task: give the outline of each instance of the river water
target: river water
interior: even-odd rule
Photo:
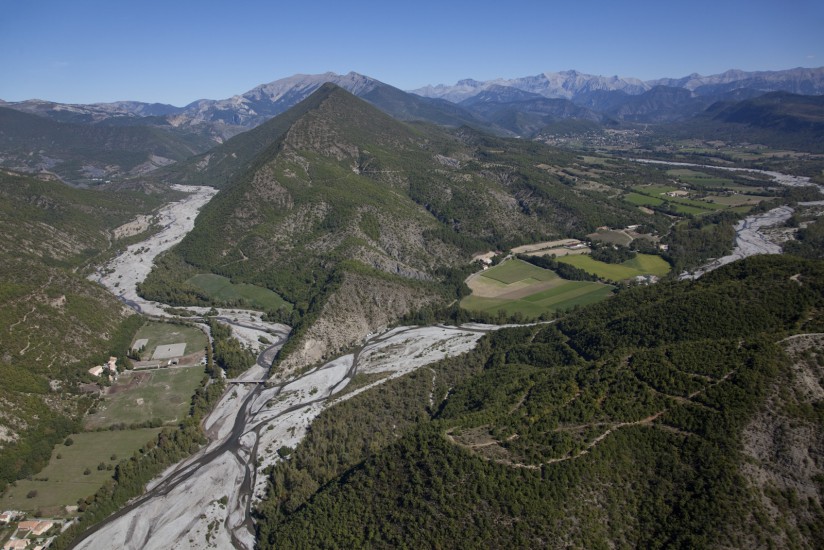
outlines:
[[[400,327],[370,338],[355,353],[343,356],[276,386],[265,384],[274,355],[289,335],[289,326],[261,321],[259,312],[235,309],[220,309],[219,319],[232,327],[233,335],[260,353],[257,363],[234,381],[202,424],[210,442],[195,454],[173,466],[148,485],[146,493],[84,534],[72,548],[92,550],[104,548],[139,550],[226,548],[253,549],[254,527],[251,512],[255,502],[265,495],[266,480],[263,470],[280,459],[276,451],[282,446],[294,447],[301,441],[313,419],[331,404],[433,362],[471,350],[484,334],[502,327],[487,325]],[[192,229],[197,212],[217,192],[209,187],[175,187],[191,193],[181,201],[167,205],[157,213],[164,230],[125,251],[91,276],[137,311],[157,316],[171,317],[164,310],[165,304],[145,301],[137,295],[136,285],[146,277],[156,256],[178,242]],[[388,377],[340,397],[352,377],[357,373],[385,373]],[[260,336],[278,341],[262,350]],[[186,308],[203,314],[206,308]]]

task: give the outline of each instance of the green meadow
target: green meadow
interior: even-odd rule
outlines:
[[[213,274],[199,274],[187,279],[188,283],[207,293],[212,300],[232,306],[245,306],[266,311],[282,309],[290,310],[292,306],[275,292],[259,286],[245,283],[232,283],[228,278]]]
[[[46,515],[65,515],[65,506],[76,505],[78,500],[92,495],[108,480],[112,478],[116,464],[130,456],[158,434],[160,429],[151,428],[135,430],[89,432],[70,435],[71,445],[60,443],[53,449],[50,462],[42,471],[28,479],[17,480],[2,496],[2,508],[30,512],[40,511]]]
[[[670,270],[670,266],[661,256],[645,254],[637,254],[635,258],[619,264],[610,264],[595,260],[587,255],[564,256],[557,259],[557,261],[572,265],[603,279],[615,281],[621,281],[641,275],[665,276]]]
[[[492,313],[502,312],[508,315],[519,313],[528,318],[538,318],[543,314],[556,312],[597,302],[609,296],[614,288],[606,284],[582,281],[569,281],[561,278],[551,270],[546,270],[520,260],[509,260],[471,278],[468,284],[474,293],[461,301],[461,307],[471,311],[478,311]]]
[[[118,380],[101,399],[93,413],[86,417],[86,429],[105,428],[113,425],[126,424],[138,424],[156,419],[164,423],[171,423],[179,421],[187,415],[193,394],[204,376],[204,366],[198,366],[147,370],[131,371],[121,374]]]

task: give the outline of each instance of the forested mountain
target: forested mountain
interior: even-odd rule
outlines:
[[[698,128],[705,122],[704,109],[715,103],[748,100],[773,91],[820,95],[824,89],[824,68],[754,73],[735,71],[707,77],[692,75],[679,79],[662,79],[646,82],[631,78],[603,77],[568,71],[507,80],[501,79],[484,82],[465,80],[453,86],[428,87],[409,93],[359,73],[296,75],[260,85],[240,95],[221,100],[201,99],[183,107],[127,101],[87,105],[67,105],[35,100],[0,104],[0,162],[7,167],[31,171],[52,170],[71,182],[89,182],[96,178],[138,176],[204,152],[289,110],[328,82],[340,86],[398,120],[428,122],[450,127],[467,126],[496,134],[530,138],[563,126],[566,121],[578,121],[578,128],[588,133],[597,125],[609,127],[667,123],[697,119],[697,125],[686,125],[683,130]],[[716,118],[717,134],[735,133],[734,115]],[[760,125],[757,137],[770,140],[782,132],[782,124]],[[251,139],[238,149],[247,157],[259,153]],[[749,110],[749,104],[741,104],[740,109]]]
[[[704,548],[784,547],[817,548],[824,535],[824,467],[819,458],[824,449],[822,319],[824,263],[771,255],[727,265],[695,282],[668,283],[624,291],[613,299],[567,316],[558,323],[502,330],[485,338],[476,350],[331,407],[314,422],[306,439],[272,470],[268,500],[260,507],[259,541],[262,548],[362,547],[539,548],[655,547]]]
[[[77,428],[77,422],[91,402],[78,394],[76,382],[87,376],[86,369],[105,360],[112,352],[121,357],[125,355],[134,325],[129,311],[107,291],[85,279],[83,271],[89,262],[117,243],[111,230],[139,214],[147,212],[159,203],[159,198],[133,193],[116,193],[73,189],[59,182],[45,181],[2,170],[0,174],[0,339],[0,452],[0,489],[12,481],[38,472],[49,460],[53,444]]]
[[[70,182],[89,182],[147,173],[159,167],[185,159],[212,146],[213,142],[206,137],[179,132],[165,121],[141,118],[139,124],[134,124],[135,120],[129,119],[132,124],[118,124],[112,119],[108,125],[102,124],[96,125],[73,122],[60,122],[40,116],[0,106],[0,164],[10,168],[35,172],[49,171]]]
[[[723,140],[729,142],[759,143],[767,146],[816,153],[824,153],[824,96],[806,96],[780,92],[776,92],[739,101],[735,100],[717,101],[692,118],[670,125],[663,125],[654,132],[659,136],[674,135],[682,137]]]
[[[328,83],[292,110],[182,167],[177,178],[226,186],[203,210],[193,230],[141,288],[145,295],[183,305],[190,293],[180,282],[197,271],[218,273],[234,280],[268,287],[296,305],[297,314],[308,317],[341,315],[345,329],[321,330],[307,341],[293,337],[293,343],[317,359],[352,342],[413,308],[442,298],[445,270],[467,264],[472,253],[537,239],[590,231],[599,226],[632,224],[641,214],[633,206],[612,200],[608,193],[573,188],[547,169],[551,163],[567,162],[569,155],[536,143],[492,138],[465,128],[451,133],[434,126],[403,124],[337,86]],[[364,304],[380,304],[372,311],[359,310]],[[349,304],[357,296],[360,305]]]

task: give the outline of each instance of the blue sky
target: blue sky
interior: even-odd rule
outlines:
[[[34,98],[71,103],[135,100],[183,105],[200,98],[219,99],[246,92],[254,86],[298,73],[359,72],[406,90],[437,83],[453,84],[460,79],[510,78],[573,69],[589,74],[631,76],[646,79],[684,76],[691,73],[715,74],[728,69],[767,70],[824,66],[824,2],[817,0],[726,0],[680,2],[619,0],[537,1],[358,1],[316,2],[179,0],[106,1],[76,0],[0,0],[0,100],[13,101]]]

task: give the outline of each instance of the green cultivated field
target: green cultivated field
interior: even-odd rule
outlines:
[[[510,260],[488,270],[473,279],[469,284],[474,292],[481,292],[485,296],[471,295],[461,300],[461,307],[473,311],[482,311],[492,313],[503,312],[509,315],[519,313],[529,318],[536,318],[545,313],[550,313],[588,304],[603,300],[611,294],[614,287],[599,283],[563,280],[551,271],[540,268],[520,260]]]
[[[2,495],[2,508],[32,512],[40,510],[46,515],[65,515],[64,507],[68,505],[76,505],[78,500],[94,494],[105,481],[112,478],[114,465],[130,456],[158,434],[159,429],[132,430],[96,432],[74,434],[70,436],[74,442],[70,447],[60,443],[53,449],[51,460],[44,470],[29,479],[19,480]],[[36,491],[36,496],[27,498],[31,491]],[[104,463],[104,469],[98,470],[100,463]],[[89,474],[83,474],[88,468]],[[112,469],[107,469],[110,464]]]
[[[662,199],[638,193],[633,192],[626,195],[624,198],[625,201],[638,206],[658,206],[664,203]]]
[[[584,270],[603,279],[618,281],[629,279],[641,275],[665,276],[670,270],[670,265],[658,255],[637,254],[635,258],[619,264],[610,264],[595,260],[587,255],[566,256],[558,258],[557,261],[569,264]]]
[[[209,297],[217,302],[233,305],[242,305],[267,311],[282,309],[290,310],[292,306],[273,291],[259,286],[244,283],[234,284],[228,278],[213,274],[199,274],[189,278],[187,282],[207,293]]]
[[[158,419],[165,423],[173,423],[185,417],[191,404],[191,397],[205,374],[202,366],[133,371],[122,374],[101,401],[95,413],[87,416],[86,429],[106,428],[113,425],[124,424],[128,425]]]
[[[157,346],[186,342],[185,354],[188,354],[204,350],[208,342],[206,335],[198,328],[179,324],[156,322],[149,322],[144,324],[135,336],[134,341],[142,339],[148,339],[148,343],[141,357],[144,361],[150,359]]]
[[[688,169],[672,169],[666,171],[667,175],[673,176],[692,185],[703,187],[725,187],[733,183],[732,179],[713,176],[699,171]]]
[[[546,270],[520,260],[510,260],[492,268],[483,273],[483,277],[497,281],[507,285],[531,279],[537,281],[552,281],[559,278],[553,271]]]

